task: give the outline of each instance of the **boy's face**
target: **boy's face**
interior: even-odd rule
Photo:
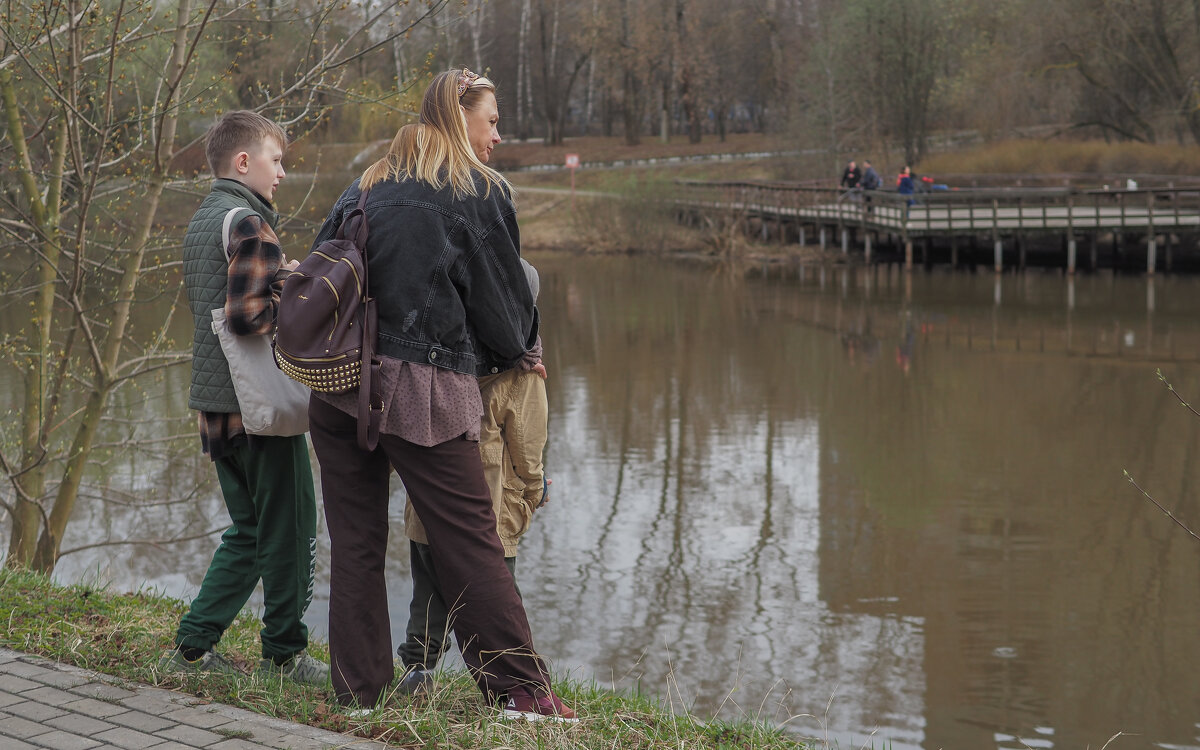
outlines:
[[[272,201],[278,184],[286,176],[282,164],[283,149],[276,139],[269,137],[260,141],[258,145],[247,150],[238,152],[234,158],[234,178],[241,182],[262,196]]]

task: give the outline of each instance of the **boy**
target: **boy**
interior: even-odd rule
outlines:
[[[499,536],[505,550],[505,562],[515,579],[516,555],[520,537],[528,530],[534,510],[546,504],[549,481],[544,476],[542,457],[547,437],[548,406],[540,346],[526,355],[524,363],[502,373],[480,377],[479,382],[484,409],[479,444],[486,479],[491,492]],[[413,586],[406,642],[397,649],[406,670],[400,685],[401,692],[414,693],[427,689],[433,669],[449,644],[450,625],[447,604],[441,597],[426,535],[412,505],[408,503],[405,510],[405,529],[410,541],[410,558]],[[536,303],[540,284],[536,270],[522,258],[522,265]]]
[[[209,193],[189,223],[184,240],[184,281],[195,325],[189,406],[197,410],[202,448],[214,464],[232,525],[224,534],[195,600],[177,628],[174,648],[163,655],[158,664],[163,671],[236,673],[240,671],[213,649],[262,579],[264,594],[262,653],[258,674],[321,687],[329,680],[329,666],[307,655],[308,631],[302,618],[312,598],[315,562],[316,505],[305,436],[283,437],[246,434],[225,357],[211,328],[213,308],[224,307],[229,329],[238,335],[259,335],[273,330],[283,280],[299,261],[287,262],[273,229],[279,218],[271,199],[285,174],[281,161],[288,141],[282,127],[256,113],[236,110],[223,116],[205,135],[206,158],[215,179]],[[250,209],[234,215],[228,234],[229,260],[224,247],[223,224],[227,213],[234,208]]]

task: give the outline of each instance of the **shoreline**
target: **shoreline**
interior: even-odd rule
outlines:
[[[751,746],[765,750],[804,750],[809,746],[783,729],[750,721],[705,720],[673,709],[644,694],[618,694],[595,683],[557,676],[553,687],[584,719],[576,725],[500,721],[498,712],[484,704],[476,686],[465,670],[437,670],[431,691],[419,698],[392,693],[365,721],[333,702],[331,691],[263,680],[250,674],[259,657],[257,615],[244,609],[222,638],[220,650],[245,675],[158,674],[157,661],[187,603],[149,592],[118,593],[85,585],[61,585],[42,575],[0,567],[0,617],[9,625],[0,638],[0,647],[98,673],[133,688],[142,685],[163,688],[212,704],[219,704],[315,728],[402,747],[476,747],[505,746],[518,750],[568,747],[600,750],[614,747],[679,748],[710,750],[730,746]],[[328,660],[327,645],[314,639],[308,649],[321,660]]]

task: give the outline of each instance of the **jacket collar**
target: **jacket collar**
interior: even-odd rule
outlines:
[[[212,190],[233,194],[245,200],[254,211],[262,216],[273,230],[279,220],[279,214],[271,202],[244,184],[236,180],[225,178],[218,178],[213,181]]]

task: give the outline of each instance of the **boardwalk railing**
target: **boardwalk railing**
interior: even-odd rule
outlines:
[[[948,238],[953,249],[956,239],[987,237],[993,242],[996,270],[1001,270],[1004,240],[1039,234],[1061,235],[1065,239],[1067,269],[1076,270],[1076,242],[1079,237],[1091,238],[1093,266],[1097,237],[1104,234],[1118,244],[1124,235],[1145,239],[1148,272],[1154,273],[1159,242],[1200,235],[1200,184],[1118,190],[1065,187],[1027,188],[974,188],[935,190],[905,196],[890,190],[842,190],[773,182],[721,182],[677,181],[677,203],[691,211],[731,212],[761,220],[764,233],[771,222],[777,223],[782,238],[784,226],[795,226],[803,243],[807,228],[817,232],[824,247],[829,230],[839,233],[844,252],[854,236],[870,261],[873,238],[892,237],[904,246],[906,264],[911,265],[913,240]]]

